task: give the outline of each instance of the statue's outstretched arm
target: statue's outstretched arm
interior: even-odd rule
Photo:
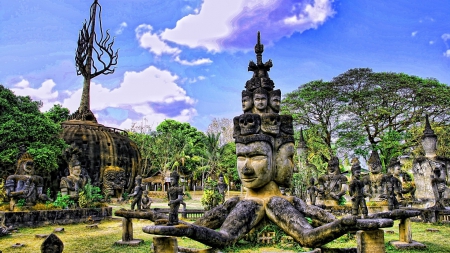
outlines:
[[[295,209],[296,209],[302,213],[306,216],[319,221],[322,223],[328,223],[337,220],[335,216],[329,212],[323,209],[313,205],[308,205],[301,199],[297,197],[293,197],[290,201],[293,205]]]
[[[251,200],[241,200],[228,216],[219,231],[208,228],[195,225],[160,226],[147,226],[143,228],[143,232],[153,234],[175,236],[185,236],[209,246],[220,248],[233,244],[240,239],[252,229],[264,216],[264,207],[262,202]]]
[[[224,204],[220,205],[219,205],[208,211],[200,218],[195,221],[194,224],[195,225],[201,226],[213,229],[216,229],[220,227],[233,209],[239,201],[241,199],[238,197],[233,197],[225,202]]]
[[[340,219],[314,229],[305,219],[303,213],[299,212],[290,202],[280,197],[272,197],[266,205],[266,213],[268,217],[286,233],[292,237],[300,244],[305,247],[309,247],[313,248],[327,243],[345,234],[350,231],[373,229],[384,227],[389,227],[393,225],[393,221],[390,219],[376,219],[372,220],[364,219],[357,219],[351,216]]]

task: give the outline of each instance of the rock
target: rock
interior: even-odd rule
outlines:
[[[440,232],[440,230],[432,228],[429,228],[425,230],[428,232]]]
[[[87,225],[86,228],[93,229],[98,229],[98,224],[93,224],[91,225]]]
[[[10,247],[15,248],[19,248],[25,246],[25,244],[17,243],[14,244]]]
[[[53,233],[47,237],[41,245],[41,252],[44,253],[59,253],[63,252],[64,246],[63,242]]]
[[[388,234],[394,234],[396,233],[392,230],[386,230],[385,233]]]
[[[64,228],[56,228],[55,227],[54,232],[64,232]]]
[[[37,234],[36,233],[35,238],[46,238],[50,235],[46,234]]]

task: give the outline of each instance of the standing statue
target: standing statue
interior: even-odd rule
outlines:
[[[142,229],[146,233],[173,236],[186,236],[209,246],[221,248],[234,244],[263,222],[268,219],[290,236],[303,247],[317,247],[327,243],[351,231],[366,229],[370,230],[393,225],[393,221],[389,219],[375,219],[361,220],[351,216],[338,219],[328,212],[318,207],[307,205],[300,198],[293,196],[282,196],[279,187],[288,187],[285,177],[292,177],[294,168],[293,157],[295,151],[292,121],[292,117],[286,114],[291,120],[281,119],[281,125],[273,125],[267,134],[263,132],[263,127],[256,125],[254,120],[251,124],[241,124],[241,120],[250,119],[245,116],[253,114],[245,113],[235,119],[235,135],[237,162],[237,170],[243,186],[247,189],[245,197],[236,197],[229,199],[222,205],[216,207],[207,212],[193,224],[185,224],[173,227],[169,226],[147,226]],[[251,91],[262,87],[268,91],[273,90],[273,82],[269,79],[268,72],[272,66],[271,60],[263,64],[262,59],[263,46],[258,33],[258,42],[254,49],[257,55],[257,63],[251,61],[248,69],[254,71],[254,75],[246,84],[246,90]],[[313,224],[320,225],[314,228],[305,217],[313,219]],[[255,107],[258,103],[254,97]],[[277,134],[271,133],[278,130]],[[398,216],[393,214],[389,217]]]
[[[402,190],[401,185],[401,181],[394,175],[399,173],[401,166],[400,161],[396,158],[392,158],[388,166],[388,171],[386,175],[382,178],[382,183],[384,190],[384,194],[379,197],[388,200],[388,209],[391,211],[399,208],[399,202],[396,197],[403,199],[401,191]]]
[[[137,211],[140,211],[141,209],[141,201],[143,193],[143,188],[141,184],[142,182],[142,177],[139,175],[137,175],[135,179],[135,185],[134,192],[131,194],[129,194],[129,197],[133,197],[134,198],[131,205],[131,210],[134,210],[135,205],[137,205]]]
[[[178,213],[181,202],[183,202],[183,195],[184,195],[182,187],[179,187],[179,174],[175,171],[170,174],[170,183],[171,185],[167,192],[167,194],[169,202],[168,204],[170,208],[169,217],[169,221],[166,226],[178,225]]]
[[[307,189],[307,195],[309,196],[311,205],[315,205],[316,203],[316,198],[318,190],[316,186],[315,185],[315,178],[313,177],[311,177],[309,181],[310,183]]]
[[[362,218],[363,218],[367,217],[368,213],[368,209],[366,205],[365,198],[367,195],[364,190],[365,188],[363,180],[360,179],[361,171],[361,167],[359,163],[354,163],[351,168],[352,174],[352,180],[349,186],[349,192],[351,197],[352,203],[352,215],[357,216],[362,213]]]
[[[10,199],[10,211],[13,211],[16,203],[20,199],[25,199],[25,206],[31,206],[35,205],[38,200],[50,200],[43,192],[43,178],[39,176],[35,175],[34,161],[31,155],[24,150],[21,151],[23,152],[20,156],[17,162],[17,167],[15,175],[8,176],[5,182],[5,186],[6,194]]]
[[[217,187],[218,193],[220,194],[221,198],[220,204],[222,204],[225,200],[225,194],[228,189],[228,185],[224,182],[224,178],[223,174],[220,174],[219,177]]]
[[[69,176],[61,178],[60,185],[61,195],[64,196],[68,195],[75,203],[77,203],[79,196],[80,191],[82,191],[84,187],[89,180],[87,176],[82,175],[82,171],[81,164],[76,154],[73,154],[71,158],[68,163],[69,169]]]
[[[327,170],[327,174],[320,177],[318,181],[319,185],[319,192],[324,200],[328,200],[330,199],[334,200],[339,201],[342,196],[344,196],[348,188],[347,183],[348,179],[343,175],[341,173],[339,167],[339,159],[335,156],[329,160]]]
[[[143,193],[141,200],[141,206],[142,210],[149,210],[151,206],[152,202],[151,198],[148,195],[148,190],[144,190]]]
[[[364,177],[363,180],[368,183],[365,187],[366,187],[366,194],[369,194],[370,199],[376,201],[380,201],[380,195],[384,194],[382,184],[382,179],[384,175],[382,172],[382,166],[381,161],[378,153],[375,149],[371,154],[369,158],[367,163],[370,173],[370,174]]]
[[[431,184],[432,184],[435,201],[435,205],[430,208],[435,209],[445,209],[445,205],[443,195],[447,187],[446,185],[445,178],[445,169],[444,165],[440,164],[436,164],[434,168],[433,174],[431,178]]]

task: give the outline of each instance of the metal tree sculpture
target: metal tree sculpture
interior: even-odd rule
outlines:
[[[83,90],[80,105],[77,111],[72,114],[69,119],[74,120],[92,121],[98,123],[94,115],[90,109],[90,81],[97,76],[102,74],[106,75],[114,73],[115,68],[113,66],[117,65],[118,55],[118,50],[114,52],[112,48],[114,42],[114,38],[110,41],[111,37],[107,29],[105,37],[102,29],[101,18],[101,7],[97,0],[95,0],[90,9],[90,17],[89,22],[85,21],[79,35],[75,59],[77,71],[77,75],[82,75],[84,78]],[[99,39],[95,30],[95,24],[97,13],[97,8],[99,9],[98,13],[100,37]],[[96,63],[101,65],[103,68],[97,68]],[[93,57],[93,53],[95,53],[95,58]]]

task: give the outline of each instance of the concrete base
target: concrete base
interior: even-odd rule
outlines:
[[[413,241],[410,243],[398,241],[392,241],[389,243],[397,249],[422,249],[426,248],[426,245],[423,244],[416,241]]]
[[[115,245],[122,245],[133,246],[137,246],[144,242],[142,239],[135,239],[128,241],[124,241],[120,240],[115,242]]]

